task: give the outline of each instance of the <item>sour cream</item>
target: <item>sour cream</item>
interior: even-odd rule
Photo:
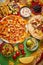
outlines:
[[[31,14],[31,12],[29,8],[27,7],[22,7],[20,11],[20,15],[23,17],[29,17]]]

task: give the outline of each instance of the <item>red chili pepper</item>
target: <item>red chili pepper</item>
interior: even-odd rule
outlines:
[[[43,60],[43,53],[42,53],[40,58],[36,63],[36,65],[39,63]]]

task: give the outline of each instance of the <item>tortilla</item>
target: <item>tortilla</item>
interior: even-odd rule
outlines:
[[[37,15],[33,17],[29,20],[27,26],[26,24],[27,33],[29,31],[32,36],[40,40],[42,40],[43,38],[43,16],[41,15]],[[34,26],[34,24],[35,24],[35,25]],[[39,27],[38,28],[38,26],[39,26]]]

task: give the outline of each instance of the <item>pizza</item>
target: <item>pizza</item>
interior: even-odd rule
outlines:
[[[42,40],[43,38],[43,16],[41,15],[37,15],[33,17],[29,20],[27,26],[26,24],[27,32],[29,31],[32,36],[40,40]]]
[[[26,38],[27,34],[25,30],[26,30],[25,26],[27,22],[26,20],[25,20],[21,17],[17,15],[11,15],[4,17],[0,22],[0,38],[7,42],[14,44],[17,43],[21,42]]]

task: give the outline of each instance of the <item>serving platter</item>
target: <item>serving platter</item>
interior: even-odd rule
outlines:
[[[0,5],[1,3],[0,8],[0,65],[43,65],[43,0],[25,0],[27,1],[23,0],[4,0],[6,1],[0,0]]]

